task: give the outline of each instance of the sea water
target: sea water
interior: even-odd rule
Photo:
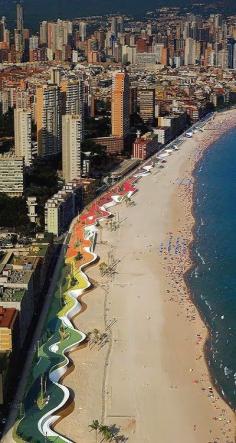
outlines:
[[[194,174],[195,179],[194,192],[193,214],[195,218],[194,237],[191,250],[193,266],[186,276],[194,301],[207,325],[209,330],[209,339],[206,346],[206,358],[214,381],[220,393],[235,410],[236,408],[236,127],[225,134],[208,149],[197,165]]]

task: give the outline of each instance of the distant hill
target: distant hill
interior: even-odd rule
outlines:
[[[175,6],[190,6],[195,3],[199,3],[195,0],[188,0],[187,2],[184,0],[125,0],[24,0],[25,15],[25,19],[27,26],[34,26],[41,20],[45,19],[68,18],[72,18],[81,16],[96,15],[103,15],[109,13],[118,13],[116,12],[135,14],[140,14],[146,10],[168,5]],[[16,2],[12,0],[0,0],[0,14],[5,15],[11,24],[15,19],[15,6]],[[235,4],[230,0],[224,0],[223,4],[225,11],[233,8],[236,12],[236,1]],[[213,2],[209,0],[200,0],[200,2],[206,5]]]

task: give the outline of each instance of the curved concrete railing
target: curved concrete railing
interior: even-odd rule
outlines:
[[[86,336],[82,331],[78,331],[81,338],[76,342],[75,342],[64,349],[63,354],[65,359],[64,364],[61,364],[58,368],[54,369],[52,368],[49,375],[51,381],[64,392],[64,396],[61,402],[57,406],[42,417],[38,424],[38,428],[42,435],[50,437],[60,437],[60,439],[66,442],[71,442],[64,437],[60,436],[52,429],[53,424],[61,417],[56,415],[57,411],[62,410],[68,401],[70,396],[70,393],[68,388],[58,381],[66,374],[69,363],[69,358],[65,354],[75,349],[85,340]],[[97,259],[97,255],[92,251],[90,247],[83,247],[84,251],[88,252],[92,256],[90,261],[88,261],[79,267],[78,272],[88,284],[82,289],[72,289],[67,291],[70,297],[74,298],[74,306],[72,306],[68,312],[61,317],[59,317],[64,325],[70,329],[76,330],[70,320],[81,311],[82,306],[78,299],[91,285],[87,276],[82,269],[90,265]],[[59,342],[50,347],[50,351],[57,353],[59,348]],[[97,232],[92,228],[89,236],[91,242],[91,237]]]

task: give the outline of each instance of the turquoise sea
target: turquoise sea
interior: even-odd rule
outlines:
[[[206,354],[209,367],[214,381],[220,393],[236,411],[236,127],[225,134],[207,150],[196,167],[194,174],[195,178],[193,214],[195,218],[194,237],[191,250],[193,265],[186,277],[193,299],[208,327],[210,332],[208,341],[206,345]]]

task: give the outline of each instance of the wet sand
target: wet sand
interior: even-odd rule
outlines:
[[[158,442],[165,443],[175,442],[180,443],[233,443],[235,439],[235,415],[215,390],[209,376],[203,353],[207,330],[189,296],[183,275],[191,264],[188,249],[191,241],[194,222],[191,212],[193,187],[192,172],[197,161],[211,142],[219,137],[220,133],[234,125],[236,110],[218,115],[208,124],[203,132],[199,132],[184,142],[179,151],[171,154],[163,168],[155,167],[150,175],[141,179],[137,184],[138,191],[132,199],[136,205],[131,207],[123,203],[114,209],[114,213],[119,212],[120,226],[116,231],[111,231],[109,224],[104,223],[100,240],[95,251],[101,256],[101,261],[119,260],[114,278],[100,277],[99,264],[86,272],[95,284],[94,289],[84,295],[83,300],[88,308],[74,320],[77,327],[87,333],[95,328],[102,332],[107,331],[110,341],[101,348],[97,345],[84,347],[71,355],[75,368],[63,381],[75,392],[75,406],[73,412],[56,426],[56,430],[76,442],[91,443],[96,441],[96,434],[89,429],[89,424],[95,419],[107,424],[117,426],[120,434],[125,436],[130,443]]]

